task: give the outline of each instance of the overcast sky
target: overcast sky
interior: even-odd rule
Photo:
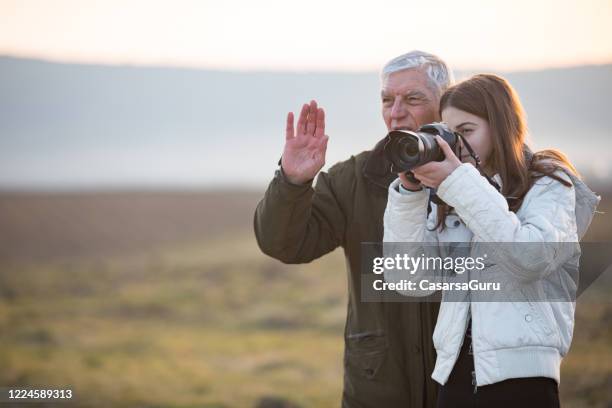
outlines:
[[[612,62],[612,0],[565,1],[533,0],[497,1],[475,0],[397,1],[393,0],[372,2],[318,0],[304,1],[249,0],[245,1],[147,0],[0,0],[0,54],[43,58],[63,61],[120,64],[168,65],[240,70],[340,70],[361,71],[376,70],[390,58],[412,49],[422,49],[439,54],[457,69],[526,70],[553,67]]]

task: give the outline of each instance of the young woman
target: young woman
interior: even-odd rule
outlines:
[[[462,135],[476,154],[470,156],[464,145],[459,158],[441,137],[437,140],[445,155],[445,161],[427,163],[412,171],[419,184],[413,183],[403,174],[390,185],[384,221],[384,242],[430,242],[441,249],[453,242],[467,242],[472,248],[479,243],[497,243],[504,263],[488,262],[488,269],[527,293],[542,293],[542,280],[552,273],[568,274],[576,270],[580,252],[578,243],[590,223],[599,198],[582,183],[574,168],[563,154],[552,149],[533,153],[527,146],[525,117],[518,97],[507,81],[495,75],[482,74],[473,77],[450,88],[442,95],[440,107],[442,119],[450,129]],[[432,377],[441,385],[437,407],[530,407],[559,407],[558,387],[561,360],[569,349],[573,328],[574,302],[554,302],[526,297],[522,302],[519,297],[493,302],[449,301],[445,292],[433,337],[438,357]],[[424,186],[436,188],[441,204],[432,203]],[[500,243],[523,243],[520,252]],[[561,243],[576,243],[566,247]],[[428,203],[432,209],[427,216]]]

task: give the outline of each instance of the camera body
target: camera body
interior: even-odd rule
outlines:
[[[392,173],[408,172],[415,168],[431,161],[444,161],[445,155],[435,139],[436,134],[441,136],[449,145],[453,151],[459,155],[458,151],[460,147],[459,136],[457,133],[451,131],[446,124],[437,122],[421,126],[417,131],[401,130],[395,130],[388,133],[384,145],[384,155],[391,164],[391,169]]]

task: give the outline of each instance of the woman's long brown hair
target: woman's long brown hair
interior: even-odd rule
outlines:
[[[572,172],[578,176],[578,172],[563,153],[555,149],[548,149],[533,153],[526,144],[527,134],[525,114],[517,94],[506,80],[494,74],[478,74],[447,89],[440,100],[440,112],[450,106],[477,116],[487,121],[491,130],[492,144],[492,152],[485,166],[500,174],[502,185],[501,193],[507,198],[510,210],[516,212],[520,207],[526,194],[538,178],[549,176],[569,187],[570,183],[554,174],[558,170],[563,168]],[[444,229],[446,216],[451,209],[447,204],[440,204],[438,207],[436,228]]]

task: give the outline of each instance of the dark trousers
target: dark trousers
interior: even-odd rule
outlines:
[[[446,384],[439,389],[437,404],[437,408],[470,408],[493,407],[497,408],[510,407],[558,408],[560,406],[557,383],[554,379],[542,377],[519,378],[506,380],[494,384],[476,387],[474,371],[474,362],[471,347],[471,333],[469,328],[470,323],[458,358]]]

